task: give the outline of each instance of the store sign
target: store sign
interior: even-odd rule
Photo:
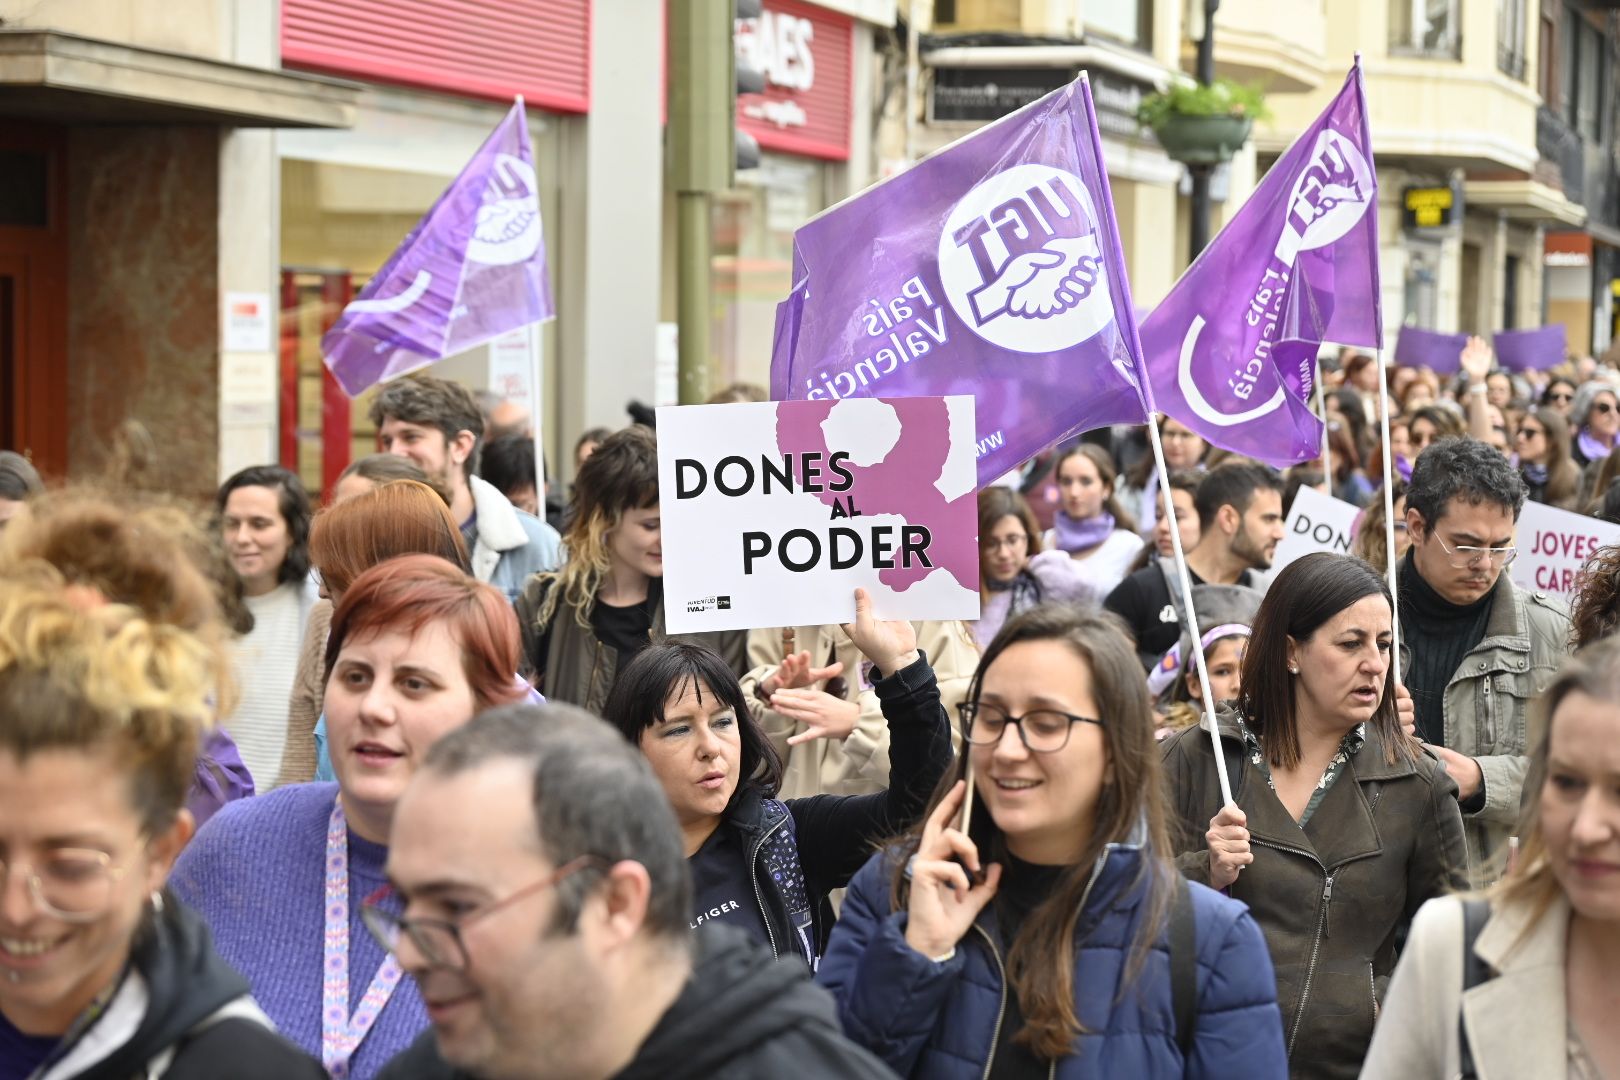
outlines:
[[[1585,268],[1592,266],[1593,240],[1589,234],[1576,232],[1547,233],[1544,243],[1544,266],[1551,268]]]
[[[1157,145],[1150,132],[1137,121],[1137,111],[1145,97],[1155,91],[1151,84],[1128,79],[1105,71],[1094,71],[1090,77],[1099,132],[1105,137],[1112,137],[1123,141]],[[1223,200],[1225,195],[1215,196],[1211,196]]]
[[[738,126],[754,136],[763,148],[843,161],[849,157],[852,99],[853,19],[798,0],[769,0],[757,18],[740,20],[735,23],[737,61],[764,72],[766,88],[763,93],[738,96]]]
[[[1409,229],[1448,227],[1458,221],[1461,201],[1456,190],[1451,187],[1420,187],[1411,186],[1403,188],[1403,224]]]
[[[990,122],[1010,114],[1072,81],[1074,74],[1070,69],[1042,68],[938,68],[933,70],[928,101],[928,122]]]

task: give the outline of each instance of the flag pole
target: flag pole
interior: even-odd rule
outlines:
[[[1159,480],[1162,508],[1167,523],[1182,594],[1185,602],[1181,605],[1184,623],[1190,635],[1194,662],[1203,688],[1204,725],[1212,743],[1223,806],[1234,805],[1229,777],[1215,717],[1213,695],[1203,650],[1200,646],[1201,635],[1194,607],[1191,580],[1176,523],[1169,479],[1158,428],[1158,415],[1150,412],[1147,425]]]
[[[1325,481],[1327,485],[1329,495],[1333,495],[1335,491],[1328,427],[1328,418],[1325,405],[1325,395],[1322,363],[1318,357],[1316,386],[1318,411],[1323,426],[1321,453]]]
[[[1381,344],[1375,354],[1377,364],[1383,471],[1383,495],[1385,512],[1386,554],[1386,573],[1392,608],[1391,672],[1394,686],[1402,685],[1400,651],[1400,629],[1398,603],[1393,484],[1394,472],[1391,451],[1388,381],[1383,359],[1383,350]]]

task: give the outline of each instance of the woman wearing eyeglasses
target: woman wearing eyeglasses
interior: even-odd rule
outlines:
[[[1202,728],[1187,729],[1165,743],[1165,767],[1181,831],[1177,863],[1184,874],[1247,903],[1266,936],[1275,969],[1293,1077],[1354,1078],[1358,1074],[1395,960],[1398,935],[1421,904],[1465,883],[1466,851],[1454,785],[1443,766],[1404,731],[1388,676],[1392,613],[1385,579],[1360,559],[1318,553],[1301,558],[1283,570],[1261,604],[1245,657],[1238,702],[1220,715],[1221,744],[1235,805],[1223,805],[1210,737]]]
[[[846,1034],[879,1055],[898,1075],[961,1080],[983,1076],[1280,1078],[1287,1075],[1272,969],[1260,932],[1242,906],[1178,878],[1169,862],[1158,760],[1147,690],[1132,646],[1113,616],[1083,615],[1065,607],[1045,604],[1007,622],[982,659],[962,716],[967,750],[933,795],[926,819],[868,862],[853,880],[817,980],[835,993]],[[964,831],[961,810],[968,798],[973,811]]]
[[[1581,386],[1574,398],[1569,417],[1570,422],[1575,432],[1571,447],[1571,457],[1577,466],[1584,469],[1593,462],[1602,460],[1619,445],[1616,438],[1620,436],[1620,400],[1613,385],[1605,382],[1589,381]]]
[[[1580,471],[1571,459],[1569,429],[1564,417],[1552,408],[1538,408],[1527,414],[1514,437],[1517,460],[1531,500],[1560,508],[1573,510],[1577,499],[1580,480]]]
[[[143,1077],[293,1080],[326,1076],[317,1064],[276,1035],[251,999],[248,984],[215,954],[200,918],[164,892],[171,867],[193,828],[184,805],[203,731],[210,725],[218,654],[186,631],[145,622],[126,606],[92,606],[49,578],[0,580],[0,1076],[3,1080]]]
[[[263,797],[230,805],[200,831],[176,867],[175,889],[205,916],[223,956],[248,977],[258,1002],[291,1040],[320,1059],[333,1076],[371,1077],[427,1027],[428,1020],[419,993],[363,926],[361,910],[368,897],[390,906],[384,872],[389,828],[395,803],[434,741],[484,709],[511,702],[524,692],[513,680],[520,649],[517,623],[505,596],[442,559],[420,554],[392,559],[360,574],[344,592],[334,612],[327,648],[325,702],[331,759],[338,783],[289,785]]]
[[[644,649],[622,671],[603,709],[605,718],[643,752],[666,794],[682,830],[694,891],[692,929],[712,920],[744,930],[779,956],[796,956],[814,970],[834,918],[829,894],[845,886],[876,843],[913,825],[951,760],[950,732],[933,671],[918,650],[911,622],[875,622],[865,590],[856,590],[856,621],[843,627],[873,666],[873,686],[889,728],[889,782],[887,790],[865,795],[819,795],[783,801],[777,797],[783,768],[772,745],[748,710],[740,684],[718,653],[696,644],[666,643]]]
[[[982,489],[977,496],[980,545],[981,617],[970,625],[975,640],[981,648],[990,642],[1006,620],[1046,600],[1069,602],[1082,600],[1097,601],[1101,595],[1078,573],[1077,564],[1064,550],[1043,550],[1041,534],[1029,505],[1020,494],[1008,488],[993,486]]]

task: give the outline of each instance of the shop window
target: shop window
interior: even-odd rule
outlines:
[[[716,363],[710,382],[715,389],[738,381],[768,386],[776,306],[791,288],[793,232],[828,205],[828,166],[818,160],[766,153],[759,168],[746,177],[740,174],[736,188],[715,198],[712,220],[714,298],[716,313],[711,340]]]
[[[1390,50],[1392,54],[1456,59],[1459,55],[1461,0],[1391,0],[1390,17]]]
[[[1526,73],[1526,0],[1497,0],[1497,65],[1499,70],[1513,79],[1523,81]]]
[[[1085,29],[1145,51],[1151,51],[1152,37],[1151,13],[1152,5],[1151,0],[1112,0],[1104,4],[1087,4],[1084,8],[1084,21]]]

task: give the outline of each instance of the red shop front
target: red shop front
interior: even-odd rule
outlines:
[[[545,119],[588,112],[592,0],[282,0],[281,47],[285,66],[374,83],[380,92],[363,100],[355,130],[335,134],[314,153],[283,151],[280,376],[280,459],[312,488],[328,491],[355,455],[373,452],[375,434],[366,418],[369,395],[352,402],[323,369],[318,339],[409,231],[500,117],[502,106],[522,94],[531,119],[544,214],[555,221],[558,130]],[[487,110],[468,110],[468,102],[487,102]],[[460,378],[453,361],[446,361],[446,372]]]

